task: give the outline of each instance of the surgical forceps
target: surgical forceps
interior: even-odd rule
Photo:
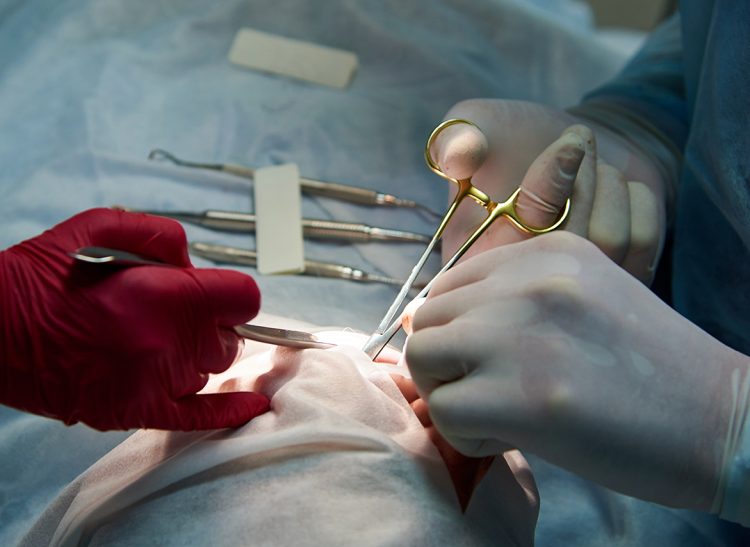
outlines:
[[[276,345],[303,349],[308,348],[326,349],[337,346],[336,344],[325,342],[308,332],[276,328],[245,323],[234,327],[234,331],[241,337],[260,342]],[[150,259],[134,253],[102,247],[84,247],[68,253],[74,259],[87,264],[121,266],[126,267],[144,265],[150,265],[166,267],[177,267],[171,264]]]
[[[311,195],[326,197],[363,205],[378,206],[389,206],[417,209],[436,217],[441,215],[420,202],[399,198],[393,195],[379,192],[370,189],[344,184],[324,181],[303,177],[299,177],[301,191]],[[248,179],[254,179],[255,169],[240,165],[216,163],[203,163],[183,160],[162,149],[152,149],[147,157],[151,160],[166,160],[178,166],[203,169],[224,172]]]
[[[432,157],[430,149],[437,137],[447,128],[454,125],[465,124],[472,126],[481,131],[474,123],[463,119],[449,119],[437,126],[430,135],[425,146],[424,155],[428,167],[439,176],[457,185],[458,189],[453,201],[446,212],[431,240],[375,331],[370,337],[363,347],[363,351],[374,359],[401,327],[401,317],[396,316],[414,281],[437,243],[461,202],[468,196],[487,210],[487,215],[482,222],[438,272],[419,293],[416,298],[426,297],[436,278],[453,266],[494,221],[504,216],[512,225],[522,232],[533,235],[548,233],[558,228],[567,218],[570,208],[570,199],[567,199],[564,209],[555,222],[549,227],[534,227],[526,224],[516,212],[516,201],[521,189],[520,185],[504,202],[495,202],[489,196],[473,185],[471,177],[459,180],[451,177],[443,172]]]

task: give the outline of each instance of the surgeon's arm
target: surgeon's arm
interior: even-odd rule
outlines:
[[[252,392],[197,395],[211,374],[229,368],[237,354],[239,341],[231,327],[249,320],[257,313],[260,301],[258,289],[251,277],[233,271],[192,268],[188,257],[184,231],[177,222],[152,216],[96,208],[80,214],[33,238],[0,252],[0,403],[71,423],[80,421],[100,430],[140,427],[187,430],[238,426],[268,409],[268,398]],[[68,253],[86,245],[110,247],[145,255],[167,265],[118,268],[75,263]]]
[[[657,28],[650,36],[642,48],[615,79],[586,95],[579,106],[567,110],[583,120],[587,120],[627,141],[655,164],[668,184],[667,188],[668,205],[672,205],[678,181],[682,150],[686,140],[689,126],[687,109],[680,16],[678,12]]]

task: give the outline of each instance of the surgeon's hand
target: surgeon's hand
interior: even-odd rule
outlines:
[[[531,452],[587,478],[624,493],[668,505],[705,510],[711,507],[726,450],[730,421],[743,419],[746,401],[736,390],[748,373],[749,359],[725,346],[676,313],[590,243],[574,234],[557,232],[487,251],[443,274],[413,318],[414,333],[407,339],[406,360],[420,394],[427,402],[432,421],[442,435],[463,454],[477,456],[497,454],[509,445]]]
[[[670,181],[639,145],[640,135],[627,139],[592,122],[575,117],[565,112],[526,102],[498,100],[471,100],[459,103],[447,113],[446,118],[462,118],[474,122],[487,137],[485,142],[470,125],[456,125],[444,130],[433,145],[432,154],[445,172],[459,179],[473,175],[473,182],[496,200],[505,200],[531,172],[530,166],[544,162],[543,151],[567,128],[586,142],[586,154],[573,189],[571,213],[563,228],[592,241],[612,259],[645,283],[652,281],[663,243],[666,227],[667,209],[670,205]],[[480,221],[485,211],[467,200],[445,232],[443,243],[444,256],[450,256]],[[466,258],[494,247],[526,238],[506,222],[496,222],[468,252]],[[549,201],[544,194],[522,191],[519,201],[526,199],[529,206],[558,212],[560,204]]]
[[[72,423],[79,421],[101,430],[143,427],[182,430],[236,427],[269,409],[265,396],[247,392],[198,395],[209,375],[229,368],[238,353],[239,338],[230,328],[255,316],[261,303],[258,288],[250,277],[230,270],[194,269],[188,258],[184,231],[178,223],[158,217],[97,208],[81,213],[36,237],[9,248],[0,254],[0,403]],[[143,266],[120,268],[76,263],[66,254],[84,246],[104,246],[137,253],[174,266]]]

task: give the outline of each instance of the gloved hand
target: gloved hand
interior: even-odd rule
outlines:
[[[747,412],[750,359],[728,348],[680,316],[586,240],[569,233],[557,232],[491,250],[472,258],[442,275],[413,319],[413,334],[407,339],[406,360],[421,396],[427,401],[432,421],[440,433],[463,454],[477,456],[497,454],[510,445],[536,454],[553,463],[626,494],[672,506],[707,510],[720,491]]]
[[[487,143],[473,135],[472,126],[458,125],[447,128],[434,143],[431,153],[443,170],[458,179],[473,175],[473,182],[496,200],[506,199],[525,176],[527,169],[547,146],[568,126],[586,143],[586,155],[579,171],[572,197],[571,213],[563,228],[592,241],[611,258],[642,281],[650,284],[663,245],[673,186],[676,182],[676,160],[647,133],[617,119],[611,123],[628,129],[616,134],[597,122],[532,103],[498,100],[471,100],[459,103],[448,112],[445,118],[463,118],[474,122],[486,136],[490,149],[482,152]],[[484,214],[480,207],[461,207],[443,237],[443,255],[449,257]],[[490,248],[520,240],[523,236],[499,222],[494,224],[467,253],[467,258]],[[553,206],[540,198],[536,207]],[[585,106],[576,111],[585,115]]]
[[[266,396],[249,392],[195,395],[206,383],[209,375],[230,367],[238,352],[239,338],[230,328],[251,319],[259,310],[260,296],[252,277],[226,270],[196,269],[189,262],[184,231],[176,221],[151,216],[97,208],[77,215],[38,236],[1,252],[0,260],[0,403],[72,423],[79,421],[101,430],[143,427],[184,430],[236,427],[269,409]],[[84,246],[103,246],[134,252],[178,267],[162,266],[113,267],[77,264],[66,254]]]

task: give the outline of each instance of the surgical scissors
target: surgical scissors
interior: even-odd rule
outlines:
[[[516,211],[516,202],[521,189],[520,185],[505,201],[495,202],[485,193],[473,185],[471,176],[461,179],[453,178],[441,170],[431,153],[431,147],[439,135],[447,128],[455,125],[464,124],[472,126],[481,132],[481,129],[472,122],[464,119],[449,119],[438,125],[430,135],[425,145],[424,156],[428,167],[439,176],[457,185],[458,189],[456,194],[428,245],[378,326],[363,347],[363,351],[374,359],[401,327],[401,318],[396,316],[412,285],[462,201],[468,196],[487,210],[487,216],[415,298],[420,298],[426,296],[437,277],[454,265],[497,218],[505,217],[516,229],[528,234],[536,235],[550,232],[558,228],[567,218],[570,208],[570,198],[567,199],[564,209],[554,223],[547,227],[535,227],[525,223]]]

